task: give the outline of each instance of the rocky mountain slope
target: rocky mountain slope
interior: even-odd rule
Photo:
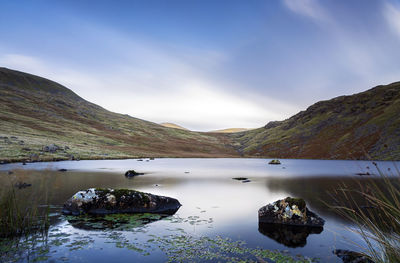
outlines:
[[[223,135],[200,133],[170,128],[128,116],[111,112],[83,99],[65,87],[55,82],[36,76],[0,67],[0,161],[32,160],[117,158],[138,157],[144,156],[151,157],[177,156],[182,157],[227,157],[238,156],[237,152],[233,149],[231,139]]]
[[[286,120],[271,122],[261,128],[245,132],[233,134],[232,138],[237,142],[237,149],[245,156],[261,156],[281,158],[304,158],[327,159],[367,159],[400,160],[400,81],[387,85],[378,86],[364,92],[349,96],[342,96],[330,100],[317,102],[306,110],[299,113]]]

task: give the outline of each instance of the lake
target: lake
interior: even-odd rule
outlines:
[[[352,226],[323,205],[322,201],[327,201],[332,190],[341,187],[343,183],[354,188],[366,178],[379,174],[374,164],[369,161],[299,160],[281,159],[282,165],[268,165],[268,159],[149,159],[74,161],[0,165],[1,192],[5,194],[16,181],[31,183],[31,187],[14,190],[20,199],[29,206],[32,196],[37,197],[41,204],[50,204],[51,225],[46,239],[40,241],[35,249],[18,254],[17,262],[29,262],[33,260],[53,262],[158,262],[186,260],[194,253],[201,254],[214,244],[225,244],[236,245],[236,241],[245,241],[240,245],[248,248],[261,248],[280,251],[286,254],[295,256],[299,254],[312,258],[318,258],[320,262],[342,262],[331,251],[336,248],[343,249],[359,250],[357,244],[363,244],[356,234],[347,229]],[[107,222],[96,219],[85,218],[77,220],[72,217],[63,216],[60,212],[64,202],[78,191],[94,187],[107,188],[127,188],[177,198],[183,206],[173,216],[144,218],[139,217],[125,218],[109,218]],[[287,228],[283,229],[269,228],[258,223],[258,209],[266,204],[288,196],[304,198],[311,209],[327,221],[322,232],[303,232]],[[378,168],[390,174],[395,173],[400,162],[377,162]],[[130,169],[146,174],[127,179],[123,174]],[[247,177],[251,181],[246,183],[231,179],[235,177]],[[178,253],[189,254],[180,259]],[[4,256],[3,261],[13,261]],[[207,258],[201,258],[194,261],[202,261]],[[60,173],[59,169],[68,169]],[[361,176],[357,173],[370,174]],[[249,257],[254,261],[258,259]]]

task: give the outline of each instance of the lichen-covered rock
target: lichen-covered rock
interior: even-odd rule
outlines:
[[[293,198],[289,197],[275,202],[262,207],[258,210],[259,222],[268,223],[281,224],[302,226],[321,227],[324,225],[325,221],[320,217],[308,209],[304,200],[300,198]]]
[[[163,196],[159,196],[128,189],[106,189],[93,188],[78,192],[67,201],[64,205],[62,212],[67,215],[72,214],[72,215],[89,214],[104,214],[127,213],[147,213],[174,214],[179,209],[181,205],[177,199]]]
[[[274,165],[280,165],[281,163],[278,159],[274,159],[272,160],[267,164]]]

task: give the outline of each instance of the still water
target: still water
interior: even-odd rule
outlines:
[[[355,187],[366,178],[379,174],[374,164],[368,161],[281,160],[282,165],[269,165],[266,159],[167,159],[149,159],[77,161],[70,161],[47,163],[9,164],[0,166],[0,189],[3,194],[16,182],[31,183],[31,187],[14,191],[29,205],[31,196],[36,196],[41,203],[49,204],[51,208],[51,225],[45,244],[45,249],[39,253],[21,253],[16,260],[22,262],[29,262],[36,259],[51,262],[160,262],[179,260],[169,255],[181,250],[170,246],[168,239],[177,241],[182,236],[190,237],[197,241],[203,237],[216,237],[229,238],[233,241],[245,241],[245,247],[278,250],[294,256],[300,254],[307,257],[317,258],[319,262],[342,262],[331,252],[335,248],[357,250],[363,243],[358,236],[349,230],[350,225],[323,205],[321,201],[327,201],[331,192],[344,184]],[[98,227],[73,220],[60,214],[63,203],[78,191],[94,187],[105,188],[127,188],[177,198],[183,206],[173,216],[148,220],[140,224],[117,228],[112,223],[107,227]],[[282,229],[270,228],[258,224],[258,209],[266,204],[288,196],[304,198],[310,209],[326,220],[323,231],[300,232],[289,228]],[[390,174],[397,174],[396,167],[400,167],[399,162],[377,162],[378,168]],[[146,174],[128,179],[123,174],[130,169]],[[251,181],[246,183],[231,179],[235,177],[246,177]],[[66,168],[66,172],[57,171]],[[185,248],[194,249],[193,245]]]

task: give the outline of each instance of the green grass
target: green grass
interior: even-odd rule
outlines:
[[[355,225],[350,230],[358,234],[365,242],[366,246],[359,245],[364,250],[363,254],[376,263],[393,262],[400,262],[400,173],[399,168],[392,172],[380,170],[377,166],[380,176],[380,180],[371,179],[364,182],[357,190],[348,188],[345,185],[333,195],[337,205],[333,207],[337,212],[352,222]]]

